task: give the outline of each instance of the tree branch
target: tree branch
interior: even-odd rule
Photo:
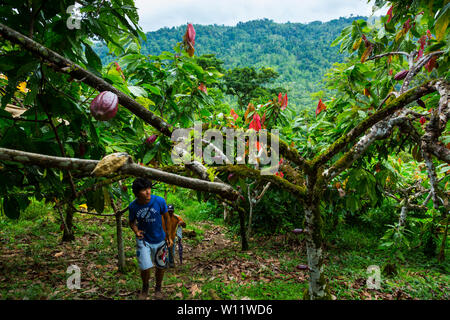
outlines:
[[[400,115],[400,116],[381,121],[372,127],[368,133],[364,136],[347,152],[337,161],[328,169],[323,171],[323,177],[328,180],[331,180],[339,174],[346,169],[364,153],[367,149],[374,141],[379,139],[383,139],[389,136],[394,126],[399,124],[409,119],[404,115]]]
[[[193,178],[184,177],[174,174],[164,172],[160,170],[142,166],[132,163],[127,163],[120,168],[117,172],[119,174],[125,174],[140,177],[144,177],[158,181],[190,189],[219,194],[225,198],[234,201],[240,194],[228,185],[221,183],[205,181]],[[56,168],[64,170],[73,170],[80,171],[88,177],[99,161],[93,160],[88,160],[72,158],[57,157],[3,148],[0,148],[0,160],[17,162],[45,167]]]
[[[432,57],[436,55],[442,54],[445,52],[443,51],[438,51],[430,53],[424,56],[418,60],[414,66],[413,59],[416,52],[417,51],[413,51],[409,56],[409,71],[404,80],[402,86],[400,90],[400,94],[404,93],[407,89],[411,80]]]
[[[136,115],[141,118],[164,134],[170,137],[172,130],[172,126],[163,119],[159,117],[141,105],[125,94],[114,87],[103,79],[98,77],[69,60],[20,33],[0,23],[0,34],[6,39],[21,46],[35,55],[49,63],[52,68],[59,72],[69,74],[72,78],[77,79],[94,88],[100,91],[110,91],[118,95],[119,103]]]
[[[218,172],[225,172],[236,173],[242,177],[248,177],[258,181],[270,182],[288,191],[298,198],[299,200],[303,201],[306,196],[306,188],[292,183],[287,180],[274,175],[261,175],[260,171],[248,167],[244,165],[227,165],[213,168]]]
[[[367,58],[367,60],[366,61],[378,59],[386,56],[393,55],[404,55],[408,57],[409,57],[409,53],[400,51],[396,51],[394,52],[390,52],[377,55]]]
[[[48,65],[58,72],[66,73],[74,79],[81,81],[99,91],[111,91],[117,95],[120,104],[142,119],[165,135],[170,137],[174,129],[172,125],[168,123],[162,118],[156,115],[124,93],[115,88],[103,79],[98,77],[80,66],[16,31],[0,23],[0,35],[14,43],[18,44],[35,55],[47,62]],[[187,164],[186,167],[195,172],[202,180],[207,180],[209,176],[205,167],[196,160],[191,164]],[[220,183],[219,178],[214,180]],[[182,149],[181,153],[186,153]]]
[[[450,111],[449,96],[450,88],[449,84],[442,81],[438,81],[435,86],[440,95],[439,106],[438,110],[434,110],[428,123],[425,128],[426,133],[421,138],[421,149],[436,156],[440,160],[450,164],[450,150],[441,144],[438,140],[445,128],[450,116]]]
[[[378,122],[385,119],[396,111],[400,109],[423,96],[435,91],[434,85],[437,80],[432,80],[409,90],[390,102],[382,109],[378,111],[351,130],[345,135],[340,138],[325,151],[320,154],[313,159],[311,165],[316,168],[324,164],[328,161],[335,155],[345,148],[347,144],[352,142],[359,136]]]

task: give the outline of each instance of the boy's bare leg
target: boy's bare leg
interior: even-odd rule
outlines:
[[[139,295],[139,299],[146,299],[148,295],[149,285],[150,271],[150,267],[149,269],[143,270],[141,270],[141,274],[142,282],[143,284],[141,293]]]
[[[160,269],[155,267],[155,298],[157,299],[161,299],[162,297],[161,288],[162,282],[164,275],[165,270],[164,269]]]

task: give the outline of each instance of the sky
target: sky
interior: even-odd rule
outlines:
[[[211,24],[233,26],[240,22],[244,22],[257,19],[267,18],[279,23],[290,22],[306,23],[319,20],[324,22],[342,17],[349,17],[351,13],[354,15],[371,16],[373,0],[369,3],[365,0],[135,0],[140,19],[140,25],[145,32],[154,31],[164,27],[180,26],[189,23],[206,25]],[[381,9],[376,15],[384,14],[388,9]]]

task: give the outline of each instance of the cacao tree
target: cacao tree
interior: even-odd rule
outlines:
[[[366,195],[368,205],[375,205],[377,189],[373,188],[374,175],[366,174],[364,168],[373,167],[373,158],[380,157],[396,148],[414,146],[425,162],[433,207],[439,208],[439,179],[434,171],[440,162],[449,163],[450,152],[441,141],[448,131],[446,126],[450,110],[448,103],[448,5],[441,1],[387,1],[377,0],[374,5],[391,7],[387,15],[371,24],[363,20],[355,20],[333,44],[341,44],[341,50],[350,52],[348,60],[331,70],[328,76],[326,92],[322,92],[316,109],[293,120],[291,125],[283,125],[276,121],[285,102],[283,95],[264,106],[252,109],[250,105],[227,118],[213,112],[214,98],[209,95],[208,86],[218,81],[219,72],[202,68],[194,59],[195,42],[192,28],[188,26],[184,41],[176,46],[175,52],[148,57],[140,53],[140,38],[146,38],[138,27],[137,15],[130,1],[113,1],[103,8],[98,1],[83,1],[81,28],[68,33],[64,26],[65,10],[74,1],[62,1],[59,8],[31,1],[19,5],[11,1],[2,7],[0,26],[1,43],[0,70],[7,78],[2,93],[2,109],[13,101],[27,109],[18,119],[1,109],[0,156],[2,181],[9,181],[8,185],[0,183],[0,190],[9,215],[17,217],[17,204],[25,205],[27,196],[36,194],[47,199],[62,198],[68,210],[64,224],[69,233],[72,222],[72,203],[77,197],[77,188],[87,189],[99,182],[91,174],[99,159],[111,152],[126,152],[136,160],[150,166],[126,163],[114,175],[145,176],[158,181],[199,191],[203,194],[214,194],[218,201],[229,205],[243,217],[246,211],[244,193],[225,179],[231,174],[261,186],[273,186],[294,196],[299,204],[297,215],[303,215],[305,225],[295,231],[305,235],[308,265],[298,268],[309,272],[309,286],[304,298],[313,299],[331,298],[323,266],[324,214],[329,206],[343,198],[347,188],[334,187],[347,181],[353,189],[361,185],[358,196]],[[195,159],[184,166],[172,165],[170,158],[171,136],[176,128],[192,128],[196,120],[213,120],[204,127],[233,128],[241,121],[243,128],[258,131],[262,126],[261,110],[270,110],[274,128],[280,128],[280,136],[269,135],[268,143],[259,147],[266,150],[272,141],[279,139],[279,154],[283,159],[281,171],[273,175],[260,174],[266,167],[228,163],[213,167],[207,165],[200,159]],[[89,104],[98,92],[110,91],[117,96],[119,108],[116,115],[109,121],[94,121],[89,113]],[[104,67],[91,48],[91,38],[101,38],[119,58],[117,62]],[[100,191],[90,201],[99,213],[103,210]],[[30,92],[17,92],[16,88],[24,80]],[[242,247],[246,248],[244,224],[241,220]],[[358,209],[354,196],[347,202]],[[32,17],[27,24],[22,23],[22,16]],[[247,193],[250,202],[254,199],[249,188]],[[134,25],[123,18],[124,13]],[[178,149],[180,156],[187,151]],[[386,140],[391,144],[386,150]]]

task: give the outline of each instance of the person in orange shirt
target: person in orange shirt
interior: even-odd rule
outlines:
[[[181,227],[186,227],[186,223],[182,219],[180,216],[174,214],[174,207],[171,203],[167,206],[168,212],[168,222],[167,226],[168,230],[164,230],[172,241],[172,246],[169,247],[169,267],[173,268],[175,266],[174,262],[175,250],[175,238],[178,234],[179,241],[181,241]],[[163,222],[163,228],[167,225]],[[181,261],[181,254],[180,256],[180,263]],[[179,243],[180,247],[181,243]]]

